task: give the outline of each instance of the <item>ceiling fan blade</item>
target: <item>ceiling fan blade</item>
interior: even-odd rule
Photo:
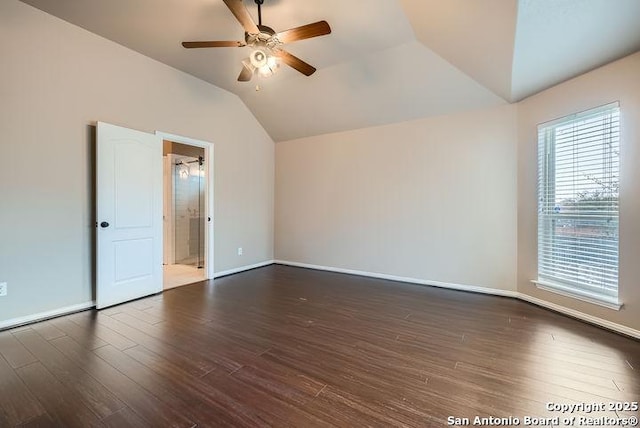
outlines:
[[[225,47],[242,47],[247,45],[243,42],[237,41],[194,41],[192,42],[182,42],[182,46],[189,49],[194,48],[204,48]]]
[[[331,29],[328,23],[325,20],[290,29],[277,34],[278,39],[283,43],[290,43],[295,41],[307,39],[329,34],[331,33]]]
[[[286,51],[282,50],[277,50],[273,53],[278,57],[285,63],[296,70],[305,75],[309,76],[316,72],[316,68],[307,63],[295,56]]]
[[[223,0],[226,5],[230,10],[243,27],[247,33],[252,34],[256,34],[260,33],[260,31],[246,8],[243,4],[241,0]]]
[[[239,75],[237,80],[241,82],[247,82],[251,80],[253,76],[254,73],[252,69],[248,68],[247,66],[243,64],[242,70]]]

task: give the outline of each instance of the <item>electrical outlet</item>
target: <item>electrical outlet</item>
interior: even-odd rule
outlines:
[[[7,290],[7,284],[6,282],[2,282],[1,284],[0,282],[0,297],[5,296],[6,296],[8,291]]]
[[[238,247],[237,252],[237,253],[239,256],[243,255],[243,249],[242,247]]]

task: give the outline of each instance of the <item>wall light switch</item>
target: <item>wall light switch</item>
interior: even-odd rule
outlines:
[[[8,289],[7,282],[3,282],[1,283],[0,284],[0,297],[5,296],[6,296],[8,292],[7,287]]]
[[[243,255],[243,249],[242,247],[238,247],[237,252],[237,253],[239,256]]]

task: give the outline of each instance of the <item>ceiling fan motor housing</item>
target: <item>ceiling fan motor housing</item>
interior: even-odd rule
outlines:
[[[281,42],[277,39],[275,30],[267,26],[262,25],[258,25],[259,33],[255,34],[245,33],[245,41],[248,46],[263,45],[271,49],[275,48]]]

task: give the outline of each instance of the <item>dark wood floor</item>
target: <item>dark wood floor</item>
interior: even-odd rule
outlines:
[[[0,426],[114,427],[273,426],[313,427],[318,426],[447,426],[447,417],[554,417],[562,414],[545,410],[548,402],[563,404],[637,401],[640,397],[640,343],[525,303],[509,299],[281,266],[272,266],[194,285],[98,312],[89,311],[0,333]],[[638,416],[638,412],[604,410],[588,416]]]

